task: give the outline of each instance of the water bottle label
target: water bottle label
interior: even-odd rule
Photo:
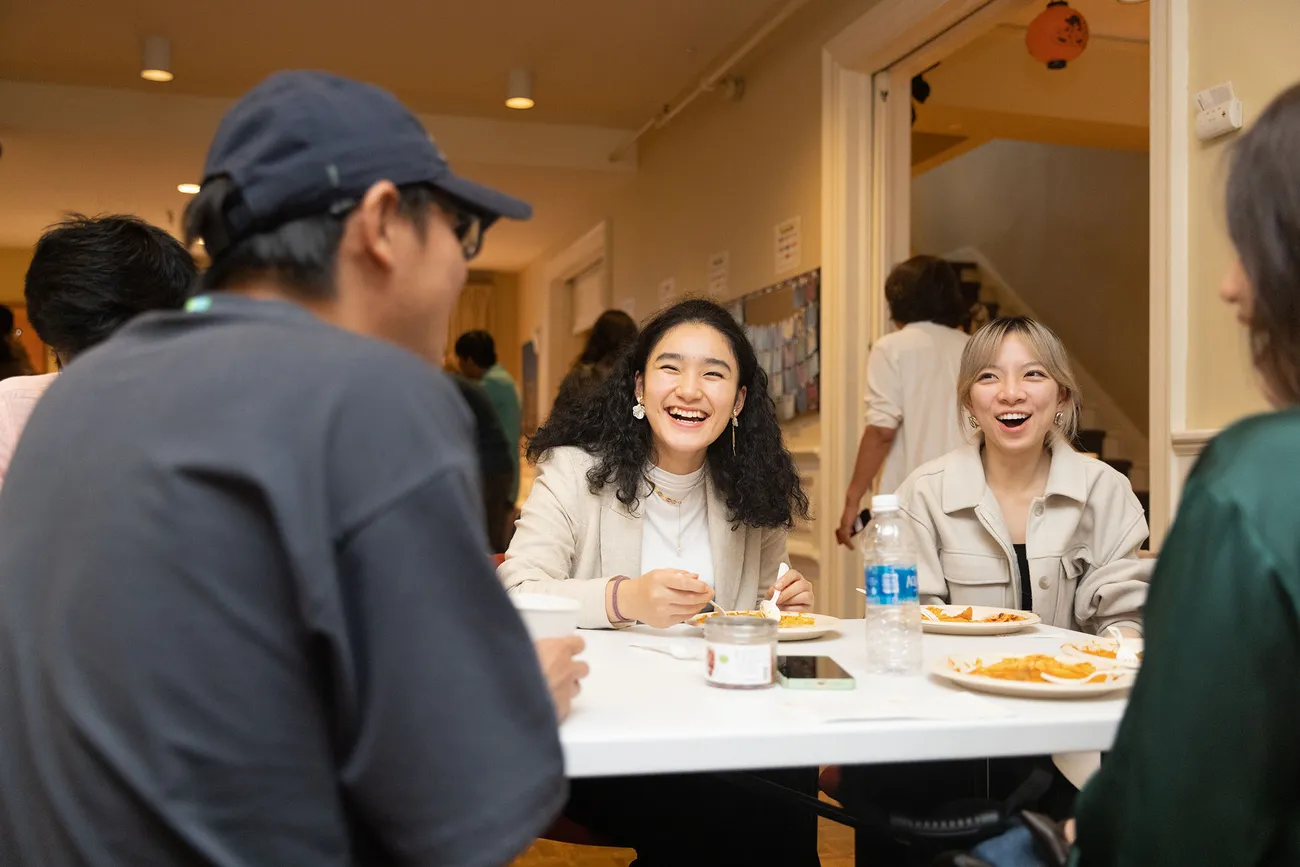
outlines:
[[[890,604],[919,601],[919,585],[916,568],[907,566],[873,565],[866,568],[866,594],[871,604]]]

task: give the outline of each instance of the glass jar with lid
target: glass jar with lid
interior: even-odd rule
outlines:
[[[707,619],[704,629],[706,645],[706,676],[710,685],[733,689],[757,689],[770,687],[774,682],[778,629],[776,621],[764,617],[719,615]]]

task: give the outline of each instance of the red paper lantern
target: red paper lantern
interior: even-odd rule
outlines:
[[[1076,59],[1085,50],[1089,37],[1089,28],[1082,14],[1071,8],[1065,0],[1054,0],[1030,24],[1026,33],[1026,45],[1030,54],[1038,61],[1046,64],[1049,69],[1064,69],[1067,62]]]

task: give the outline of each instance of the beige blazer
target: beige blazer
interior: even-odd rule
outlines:
[[[592,495],[585,476],[595,461],[587,452],[573,446],[552,449],[538,464],[538,472],[498,575],[509,592],[546,593],[576,598],[581,604],[579,625],[583,628],[609,628],[614,626],[606,616],[605,589],[609,580],[615,576],[639,577],[643,531],[640,510],[634,516],[618,501],[612,486]],[[756,529],[743,524],[734,529],[706,471],[705,488],[717,603],[729,609],[752,609],[774,584],[780,563],[787,558],[785,529]]]
[[[1138,559],[1138,548],[1149,534],[1144,514],[1127,478],[1106,464],[1058,443],[1054,448],[1044,496],[1033,500],[1025,533],[1034,612],[1050,625],[1097,633],[1112,624],[1139,628],[1154,560]],[[987,485],[977,444],[956,450],[915,470],[898,490],[901,508],[912,519],[920,549],[918,574],[920,595],[931,602],[1019,608],[1021,580],[1012,543],[995,497]]]

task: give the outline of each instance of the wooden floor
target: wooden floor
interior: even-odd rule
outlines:
[[[574,846],[539,839],[525,854],[515,861],[513,867],[626,867],[635,856],[634,851],[628,850],[594,847]],[[853,867],[854,845],[852,830],[823,818],[819,822],[819,850],[822,867]]]

